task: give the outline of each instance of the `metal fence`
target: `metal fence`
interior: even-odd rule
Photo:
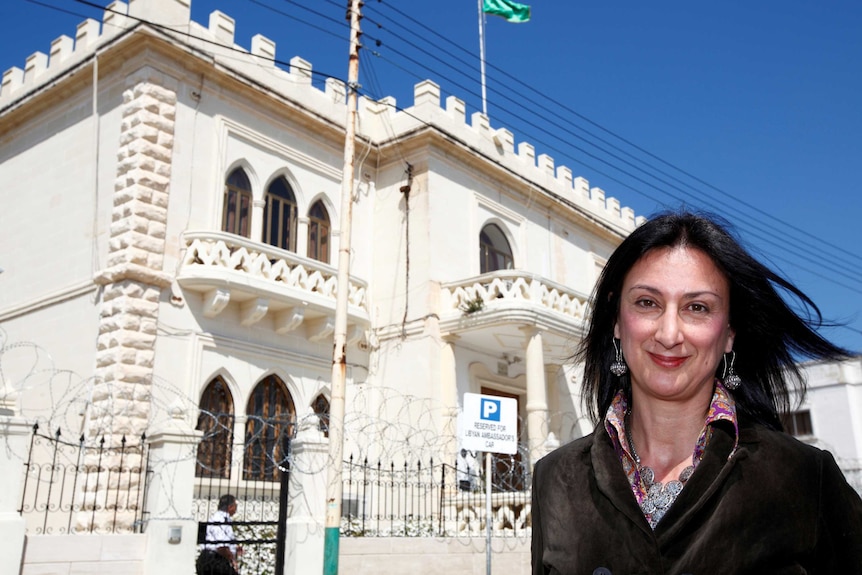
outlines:
[[[343,536],[404,537],[448,537],[484,535],[486,526],[486,477],[484,473],[434,461],[407,463],[356,461],[352,455],[345,464],[341,532]],[[531,495],[529,478],[519,466],[512,467],[512,458],[494,458],[492,478],[491,513],[492,535],[496,537],[518,537],[529,535]],[[510,469],[510,473],[498,472],[501,468]]]
[[[237,545],[242,546],[244,552],[238,559],[239,572],[250,575],[279,573],[283,571],[286,556],[285,543],[286,538],[290,464],[290,439],[277,443],[281,448],[278,452],[278,457],[266,456],[266,466],[252,467],[249,463],[248,454],[251,450],[249,443],[229,445],[222,450],[198,449],[195,491],[193,502],[193,514],[199,525],[198,544],[204,543],[206,528],[212,516],[217,510],[220,497],[227,494],[235,495],[237,502],[237,511],[231,522]],[[261,473],[251,473],[259,467]],[[212,469],[217,469],[220,473],[213,473]]]
[[[105,437],[88,441],[82,434],[76,443],[64,440],[59,429],[52,435],[40,433],[38,424],[34,424],[24,469],[25,475],[19,512],[26,521],[27,532],[33,534],[120,533],[142,532],[145,517],[147,468],[147,450],[145,433],[131,442],[124,436],[115,445],[109,445]]]

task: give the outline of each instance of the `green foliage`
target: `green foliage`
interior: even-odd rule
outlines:
[[[467,300],[460,305],[459,308],[463,313],[465,315],[469,315],[483,310],[485,305],[484,301],[481,296],[477,296],[471,300]]]

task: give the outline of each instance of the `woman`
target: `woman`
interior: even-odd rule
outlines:
[[[679,574],[862,573],[862,501],[847,483],[830,454],[800,442],[782,432],[779,411],[786,411],[792,383],[805,392],[793,356],[841,360],[849,354],[816,334],[810,321],[796,315],[774,289],[776,285],[814,312],[819,324],[819,310],[803,293],[752,258],[727,231],[711,219],[686,213],[671,213],[652,219],[633,232],[611,256],[596,286],[590,328],[577,357],[585,362],[584,396],[596,425],[594,432],[551,453],[536,464],[533,477],[532,550],[533,574]]]

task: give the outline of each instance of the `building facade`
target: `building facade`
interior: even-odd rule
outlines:
[[[158,435],[163,446],[188,431],[181,456],[190,466],[179,479],[155,478],[161,493],[148,493],[149,519],[119,512],[121,528],[133,531],[144,523],[151,538],[157,519],[180,521],[179,501],[194,501],[206,481],[265,482],[276,492],[279,475],[291,464],[291,518],[315,539],[322,512],[336,281],[335,257],[340,244],[340,195],[346,111],[345,84],[332,79],[316,83],[311,62],[298,57],[278,66],[275,42],[258,34],[247,48],[234,44],[234,19],[214,11],[205,26],[190,20],[190,4],[182,0],[136,0],[108,5],[102,22],[90,20],[4,73],[0,93],[0,172],[4,185],[1,323],[9,342],[30,342],[39,352],[38,366],[11,352],[3,354],[7,411],[84,441]],[[589,292],[608,254],[637,223],[634,213],[524,142],[480,113],[467,115],[465,103],[428,81],[416,85],[412,104],[360,99],[352,224],[345,453],[375,460],[433,459],[456,463],[458,408],[466,391],[514,397],[518,401],[520,451],[509,469],[514,489],[525,490],[531,463],[556,445],[582,435],[589,427],[580,413],[574,368],[568,360],[581,337]],[[105,484],[89,470],[74,487],[79,512],[69,522],[68,533],[114,529],[119,519],[97,501],[126,499],[136,480]],[[159,565],[144,556],[140,569]]]

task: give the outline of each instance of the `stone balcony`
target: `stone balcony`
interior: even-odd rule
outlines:
[[[176,280],[184,290],[201,294],[203,315],[216,318],[231,302],[239,305],[241,324],[250,326],[271,314],[275,331],[282,334],[295,331],[303,325],[307,337],[313,341],[321,341],[333,334],[337,286],[337,271],[335,267],[278,248],[229,233],[210,231],[191,231],[183,234],[184,254]],[[359,341],[370,324],[366,297],[367,283],[351,276],[348,299],[348,345]]]
[[[445,335],[455,335],[483,348],[496,349],[517,353],[523,346],[523,327],[537,327],[545,334],[546,346],[557,348],[558,353],[568,355],[574,343],[582,337],[586,319],[589,313],[589,297],[539,275],[519,270],[506,270],[488,273],[441,285],[440,310],[441,331]]]

